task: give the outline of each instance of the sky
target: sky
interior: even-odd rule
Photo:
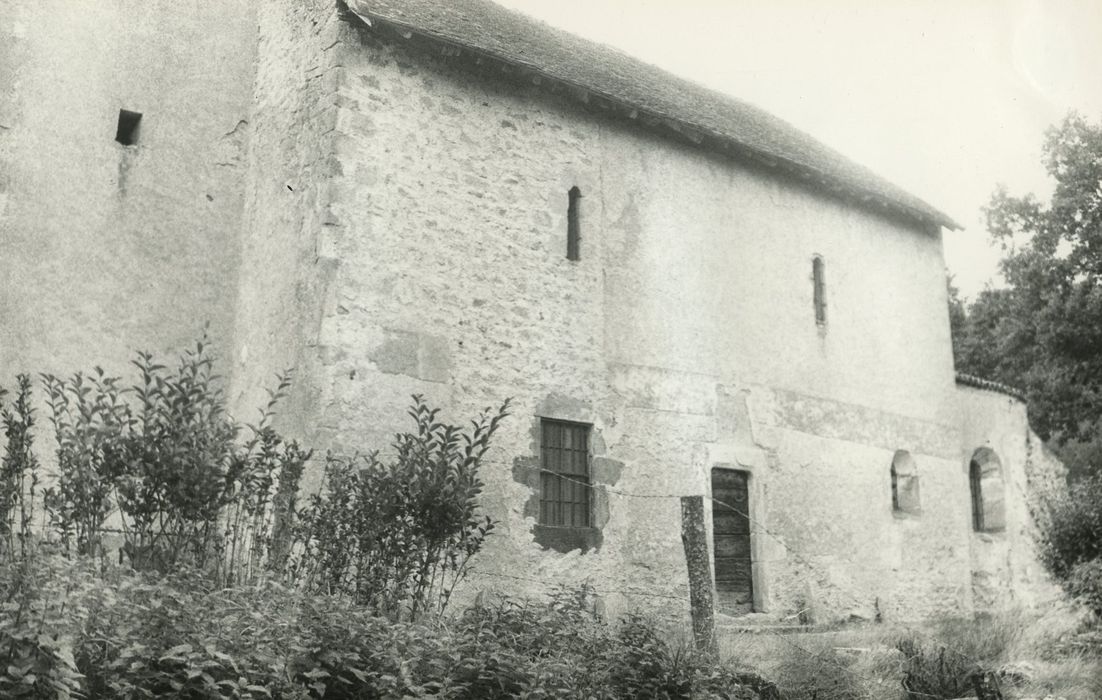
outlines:
[[[1096,122],[1102,119],[1102,0],[612,0],[495,0],[569,31],[605,43],[667,70],[766,109],[944,211],[965,228],[944,233],[946,263],[963,295],[971,299],[988,284],[998,285],[997,264],[1000,253],[986,235],[981,209],[1000,182],[1014,194],[1032,192],[1046,199],[1051,187],[1040,160],[1044,131],[1074,109]]]

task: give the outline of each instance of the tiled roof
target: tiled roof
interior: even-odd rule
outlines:
[[[990,380],[984,379],[976,376],[958,372],[956,375],[956,383],[963,385],[1004,394],[1020,400],[1024,402],[1027,399],[1022,391],[1011,386]]]
[[[866,205],[885,209],[919,221],[958,230],[960,226],[944,213],[836,152],[784,121],[752,105],[698,85],[608,47],[568,33],[487,0],[346,0],[349,9],[370,26],[380,24],[392,27],[405,36],[417,35],[460,50],[514,66],[535,78],[568,86],[581,96],[603,100],[632,117],[668,128],[706,147],[719,147],[797,176],[812,185]]]

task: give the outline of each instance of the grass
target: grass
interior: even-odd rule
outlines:
[[[1015,610],[975,619],[945,619],[916,628],[888,623],[847,628],[831,632],[777,634],[771,633],[725,633],[720,640],[721,655],[728,663],[754,671],[776,682],[787,700],[930,700],[929,696],[952,698],[971,695],[967,678],[974,669],[1015,672],[1002,675],[1002,689],[1006,699],[1055,697],[1070,700],[1097,700],[1102,697],[1102,622],[1087,619],[1082,611],[1061,602],[1042,612]],[[903,683],[906,678],[913,693],[908,693]]]

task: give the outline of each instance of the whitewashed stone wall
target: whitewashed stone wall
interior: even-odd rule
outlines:
[[[256,44],[256,22],[251,0],[187,3],[162,0],[138,1],[5,0],[0,11],[0,276],[0,382],[7,384],[16,372],[68,373],[98,364],[113,372],[127,371],[134,348],[174,352],[198,337],[207,321],[220,352],[232,347],[234,303]],[[143,113],[137,145],[124,146],[114,141],[120,108]]]

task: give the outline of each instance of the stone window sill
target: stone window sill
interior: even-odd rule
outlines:
[[[1001,529],[996,529],[980,531],[973,530],[973,535],[982,541],[988,543],[1005,540],[1006,536],[1006,528],[999,528]]]
[[[910,511],[893,509],[892,514],[895,519],[904,521],[909,520],[916,520],[921,519],[921,511]]]
[[[601,530],[591,527],[562,527],[537,524],[533,531],[536,543],[545,549],[549,549],[563,553],[578,550],[585,552],[599,549],[602,542]]]

